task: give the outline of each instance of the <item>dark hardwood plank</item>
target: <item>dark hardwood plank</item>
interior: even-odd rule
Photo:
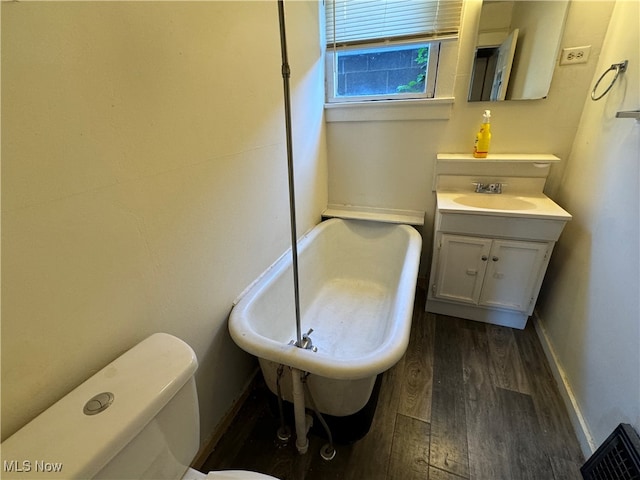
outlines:
[[[494,384],[498,387],[511,390],[522,393],[530,393],[530,387],[527,378],[527,374],[523,367],[520,355],[513,333],[513,329],[505,327],[493,325],[487,325],[487,336],[489,341],[490,361],[491,374]]]
[[[271,410],[266,400],[269,393],[267,387],[262,381],[258,381],[251,394],[228,429],[234,431],[234,436],[225,436],[224,441],[220,441],[201,469],[203,471],[235,469],[248,470],[268,474],[283,480],[304,480],[313,455],[299,455],[295,447],[295,436],[285,445],[276,440],[276,433],[281,421]],[[318,452],[321,445],[322,439],[310,436],[310,443],[309,452]]]
[[[547,450],[557,457],[579,464],[584,463],[584,459],[578,443],[565,406],[548,364],[543,350],[531,321],[523,331],[514,331],[514,336],[521,355],[523,366],[528,373],[531,386],[531,395],[542,430],[542,434]]]
[[[413,418],[398,414],[393,439],[392,449],[387,477],[388,480],[422,480],[426,479],[428,475],[429,447],[429,441],[430,427],[428,423]]]
[[[553,471],[550,463],[531,396],[509,390],[498,388],[496,394],[504,410],[505,426],[508,433],[507,455],[509,460],[510,474],[508,478],[515,480],[530,480],[553,479]]]
[[[465,478],[439,469],[434,467],[429,466],[428,480],[460,480]],[[497,479],[490,479],[493,480],[499,480]]]
[[[319,454],[320,450],[326,443],[326,439],[319,441],[317,437],[311,436],[310,439],[311,444],[310,449],[307,455],[311,457],[311,461],[309,469],[306,473],[305,480],[339,480],[344,478],[344,473],[348,466],[353,445],[335,445],[336,451],[336,455],[331,461],[327,461],[321,458]]]
[[[580,468],[584,462],[577,462],[556,457],[552,455],[549,458],[554,476],[554,480],[583,480],[583,476],[580,472]]]
[[[380,391],[378,404],[370,430],[364,437],[353,445],[349,460],[343,478],[357,480],[366,479],[370,480],[385,479],[389,462],[399,400],[400,384],[403,377],[404,367],[404,359],[384,373]]]
[[[461,340],[464,375],[464,394],[466,409],[470,479],[510,479],[509,462],[507,456],[507,448],[509,440],[501,406],[491,376],[489,345],[485,324],[477,324],[472,328],[467,328],[462,331],[463,336]]]
[[[300,456],[296,451],[294,438],[286,445],[279,444],[275,436],[279,422],[271,416],[266,416],[259,421],[244,445],[242,455],[235,458],[233,464],[230,468],[237,469],[245,469],[274,476],[283,480],[303,480],[311,458],[309,455]]]
[[[436,330],[434,343],[433,392],[431,423],[430,465],[461,476],[468,477],[469,471],[467,440],[467,430],[464,397],[460,394],[463,390],[463,381],[461,351],[459,339],[462,331],[460,319],[437,315]]]
[[[225,434],[217,444],[204,463],[201,468],[202,471],[208,471],[216,469],[228,469],[233,468],[233,462],[236,457],[240,456],[246,442],[255,430],[258,421],[268,415],[268,405],[265,400],[266,396],[266,385],[260,380],[258,380],[252,391],[227,430],[227,432],[233,432],[232,435]]]
[[[430,423],[431,415],[433,366],[433,347],[436,318],[435,314],[425,312],[421,303],[416,306],[414,314],[410,342],[405,357],[405,363],[404,378],[398,412],[405,415]]]

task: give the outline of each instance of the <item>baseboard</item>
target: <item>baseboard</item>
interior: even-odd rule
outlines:
[[[521,330],[525,328],[529,316],[523,312],[486,308],[475,305],[444,301],[428,296],[425,305],[425,310],[428,312],[493,324]]]
[[[191,467],[197,470],[201,468],[213,451],[221,438],[226,431],[253,389],[260,370],[257,367],[254,373],[250,377],[239,396],[218,424],[211,435],[206,439],[192,462]]]
[[[537,311],[534,311],[533,320],[536,332],[559,390],[578,440],[583,454],[585,458],[589,458],[595,451],[597,447],[588,427],[587,423],[580,409],[567,378],[561,365],[558,360],[543,324],[541,321]]]

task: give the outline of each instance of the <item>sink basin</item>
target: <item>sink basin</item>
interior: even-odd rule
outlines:
[[[509,195],[495,194],[487,194],[480,193],[476,194],[468,194],[455,197],[453,201],[458,204],[477,208],[503,210],[528,210],[536,208],[536,204],[527,200]]]
[[[448,191],[437,191],[437,207],[440,212],[464,215],[510,217],[533,218],[566,221],[571,220],[571,215],[541,192],[524,192],[496,194],[487,194],[461,190]]]

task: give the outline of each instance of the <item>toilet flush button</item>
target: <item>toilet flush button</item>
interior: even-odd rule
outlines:
[[[84,410],[86,414],[91,414],[95,412],[99,412],[101,410],[102,406],[102,405],[99,401],[95,400],[89,400],[85,405]]]
[[[113,403],[114,399],[114,395],[110,392],[104,392],[94,396],[85,404],[83,409],[83,413],[87,415],[94,415],[103,411],[107,408]]]

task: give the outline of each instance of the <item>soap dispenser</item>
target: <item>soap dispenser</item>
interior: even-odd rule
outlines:
[[[473,157],[478,158],[486,158],[489,150],[491,140],[490,121],[491,114],[490,110],[485,110],[483,116],[483,122],[478,133],[477,133],[474,145],[473,153]]]

